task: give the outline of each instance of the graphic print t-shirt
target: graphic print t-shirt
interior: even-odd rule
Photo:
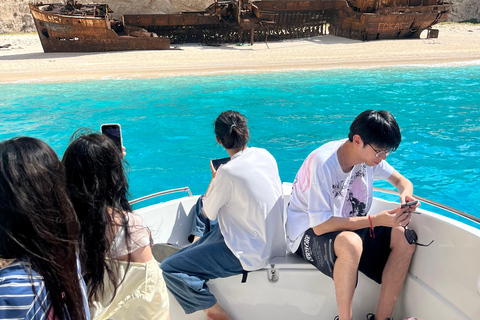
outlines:
[[[355,166],[350,172],[344,173],[338,161],[337,150],[347,139],[328,143],[313,151],[302,164],[293,184],[291,199],[287,209],[287,231],[288,245],[291,251],[295,252],[305,231],[326,221],[333,216],[344,217],[366,216],[371,206],[373,197],[373,180],[388,179],[394,170],[385,160],[378,165],[371,167],[363,163]]]

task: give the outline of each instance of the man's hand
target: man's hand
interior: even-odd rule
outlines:
[[[410,223],[411,217],[411,208],[407,207],[404,208],[398,207],[391,210],[387,210],[383,211],[376,215],[372,216],[371,215],[373,226],[381,226],[390,227],[405,226]]]
[[[403,204],[417,200],[411,194],[407,193],[404,193],[400,194],[400,200],[401,204]],[[420,206],[422,204],[419,202],[415,205],[414,205],[406,207],[408,212],[412,212],[416,210],[416,208]]]

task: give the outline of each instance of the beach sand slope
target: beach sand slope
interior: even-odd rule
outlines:
[[[144,78],[170,77],[174,76],[269,72],[301,70],[316,70],[336,68],[368,68],[404,65],[432,65],[458,63],[480,64],[480,24],[456,24],[448,23],[434,26],[440,30],[439,38],[435,39],[382,40],[365,42],[327,35],[308,38],[264,43],[258,42],[253,45],[224,44],[219,47],[204,46],[197,44],[177,45],[176,50],[154,51],[138,51],[91,53],[44,53],[37,34],[11,35],[0,35],[0,47],[10,44],[8,48],[0,48],[0,83],[45,82],[55,82],[102,79]]]

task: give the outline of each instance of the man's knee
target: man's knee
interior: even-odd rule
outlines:
[[[405,236],[405,231],[403,227],[395,227],[397,228],[392,228],[391,245],[391,249],[394,250],[400,250],[403,254],[407,256],[411,256],[414,254],[416,247],[414,244],[409,244]]]
[[[348,231],[344,231],[339,234],[335,239],[334,247],[336,256],[338,257],[343,256],[347,256],[354,257],[360,259],[363,249],[363,244],[362,240],[359,235],[353,232]]]

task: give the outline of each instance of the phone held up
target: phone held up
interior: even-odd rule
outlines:
[[[229,160],[230,162],[230,157],[226,157],[228,158],[224,158],[211,160],[212,162],[212,164],[215,170],[219,170],[218,169],[222,164],[226,164]]]
[[[102,124],[101,127],[101,133],[105,135],[112,140],[117,147],[119,151],[123,154],[123,144],[121,132],[121,128],[120,124]]]

